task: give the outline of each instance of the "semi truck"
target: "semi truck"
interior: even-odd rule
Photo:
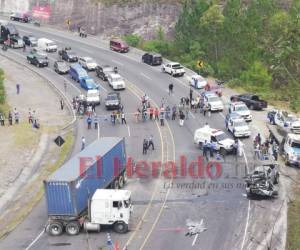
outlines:
[[[283,157],[286,165],[289,165],[300,166],[300,134],[298,134],[290,133],[284,130],[278,129],[278,127],[273,125],[267,124],[268,129],[270,133],[270,135],[276,142],[279,146],[279,152]]]
[[[19,35],[19,33],[15,26],[12,24],[8,22],[6,22],[0,21],[0,43],[5,43],[3,42],[8,41],[8,45],[14,48],[19,48],[23,47],[24,43],[22,39]]]
[[[117,189],[123,187],[126,181],[126,162],[125,139],[116,137],[103,137],[91,144],[64,164],[46,180],[44,182],[45,193],[48,215],[48,220],[46,226],[46,232],[53,236],[61,235],[64,231],[69,235],[77,235],[82,228],[87,231],[100,231],[102,225],[110,225],[117,233],[125,233],[128,231],[130,216],[132,212],[131,195],[130,191]]]

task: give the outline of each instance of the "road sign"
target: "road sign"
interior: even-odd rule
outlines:
[[[200,60],[198,60],[197,63],[197,67],[199,68],[203,68],[204,66],[204,62]]]
[[[59,136],[53,141],[55,142],[57,146],[61,147],[65,142],[63,138],[60,136]]]
[[[70,25],[71,24],[71,20],[69,19],[67,19],[66,22],[67,25]]]

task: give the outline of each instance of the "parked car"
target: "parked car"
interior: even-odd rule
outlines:
[[[285,130],[288,132],[299,134],[300,134],[300,119],[295,115],[283,110],[275,110],[268,113],[268,117],[273,124],[276,125],[283,130]],[[273,118],[272,116],[273,114]]]
[[[46,57],[43,55],[37,53],[33,54],[35,53],[29,53],[31,54],[27,55],[27,61],[31,64],[36,65],[38,67],[44,67],[48,66],[49,63],[47,57]]]
[[[91,71],[96,69],[97,65],[96,61],[90,57],[80,57],[78,61],[81,66],[87,70]]]
[[[167,64],[162,66],[162,72],[167,73],[175,77],[176,76],[183,76],[185,74],[185,70],[184,70],[183,66],[176,62],[171,62]]]
[[[17,21],[27,23],[30,21],[30,17],[29,14],[25,13],[21,13],[17,12],[18,13],[14,13],[10,15],[10,20],[15,21]]]
[[[227,128],[230,133],[235,137],[249,137],[251,136],[251,132],[249,127],[247,123],[245,121],[243,117],[239,116],[230,116],[227,122]]]
[[[37,45],[37,40],[35,36],[31,35],[25,35],[24,37],[23,35],[23,40],[26,46],[27,45],[31,47],[36,47]]]
[[[84,77],[80,79],[80,85],[83,89],[88,90],[99,89],[99,85],[94,81],[94,79],[88,76],[86,77]]]
[[[202,95],[204,103],[204,105],[208,105],[209,110],[212,111],[222,111],[224,108],[224,106],[220,97],[213,92],[205,91],[207,92],[203,92]]]
[[[109,85],[114,89],[112,90],[118,90],[125,89],[125,83],[124,79],[118,74],[112,73],[108,75],[108,81]]]
[[[61,59],[69,62],[77,62],[78,60],[78,58],[75,52],[72,51],[71,48],[65,48],[63,49],[58,51],[58,53],[61,57]]]
[[[240,115],[241,116],[248,122],[252,121],[252,115],[250,111],[246,105],[245,103],[241,102],[231,102],[229,108],[229,113],[233,113],[234,112]]]
[[[244,102],[247,106],[249,108],[252,110],[261,110],[265,108],[267,108],[267,102],[263,100],[259,100],[261,99],[256,95],[252,94],[243,94],[239,95],[235,95],[230,98],[231,101],[240,101]]]
[[[114,68],[108,65],[103,65],[105,66],[97,66],[96,69],[96,75],[104,81],[107,81],[107,78],[109,74],[114,73]]]
[[[189,77],[189,85],[197,89],[201,89],[205,87],[207,84],[207,80],[201,76],[199,75],[191,75],[193,76]]]
[[[105,106],[107,110],[115,109],[119,109],[121,102],[121,98],[119,93],[115,92],[112,92],[108,93],[106,98],[105,101]]]
[[[110,49],[114,51],[121,52],[125,53],[129,51],[129,47],[126,42],[119,38],[112,38],[110,41]]]
[[[60,60],[61,61],[55,61],[54,64],[54,71],[59,74],[66,74],[68,73],[70,68],[64,61]]]
[[[160,54],[150,53],[145,53],[142,57],[142,62],[153,66],[156,65],[161,65],[163,60],[161,55]]]

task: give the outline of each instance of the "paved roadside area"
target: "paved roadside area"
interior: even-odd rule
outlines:
[[[0,126],[0,176],[1,180],[0,185],[0,210],[1,214],[0,219],[1,224],[0,229],[1,233],[10,221],[10,217],[16,215],[20,209],[25,207],[26,202],[28,202],[40,192],[41,181],[36,187],[33,181],[36,180],[43,167],[53,164],[60,159],[62,149],[55,145],[53,141],[57,135],[61,135],[61,128],[71,121],[72,117],[67,108],[61,110],[60,103],[60,98],[56,92],[52,89],[46,81],[25,67],[12,62],[5,58],[0,56],[0,67],[5,71],[5,81],[4,83],[7,97],[7,101],[13,116],[13,125],[8,126],[8,113],[5,114],[5,126]],[[41,129],[34,128],[28,120],[29,115],[29,111],[33,114],[33,118],[38,120]],[[19,119],[19,125],[15,121],[15,114],[18,113]],[[16,84],[20,84],[20,92],[17,94]],[[31,185],[30,191],[26,189]]]

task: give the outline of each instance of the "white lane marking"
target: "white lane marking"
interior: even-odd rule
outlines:
[[[121,66],[125,65],[123,64],[118,61],[112,59],[111,61],[116,64],[117,64]]]
[[[192,246],[194,246],[198,237],[199,234],[196,234],[194,239],[192,243]]]
[[[99,141],[100,135],[100,123],[98,123],[97,132],[97,137]]]
[[[108,92],[108,90],[100,84],[99,85],[100,89],[101,88],[106,92]]]
[[[144,73],[140,73],[142,76],[149,80],[151,80],[151,78],[145,74]]]
[[[225,115],[221,112],[219,112],[220,116],[225,119]]]
[[[130,130],[130,126],[129,125],[127,126],[129,138],[131,135]]]
[[[248,227],[249,223],[250,213],[251,204],[250,200],[248,200],[248,204],[247,215],[246,223],[244,231],[243,242],[242,240],[241,250],[245,249],[244,248],[245,243],[247,234]],[[247,173],[249,173],[248,164],[247,158],[244,149],[243,151],[243,155],[245,160],[247,171]]]
[[[31,242],[25,250],[29,250],[39,239],[44,233],[46,231],[43,229],[39,235]]]
[[[195,118],[195,116],[190,110],[189,113],[194,120]]]

